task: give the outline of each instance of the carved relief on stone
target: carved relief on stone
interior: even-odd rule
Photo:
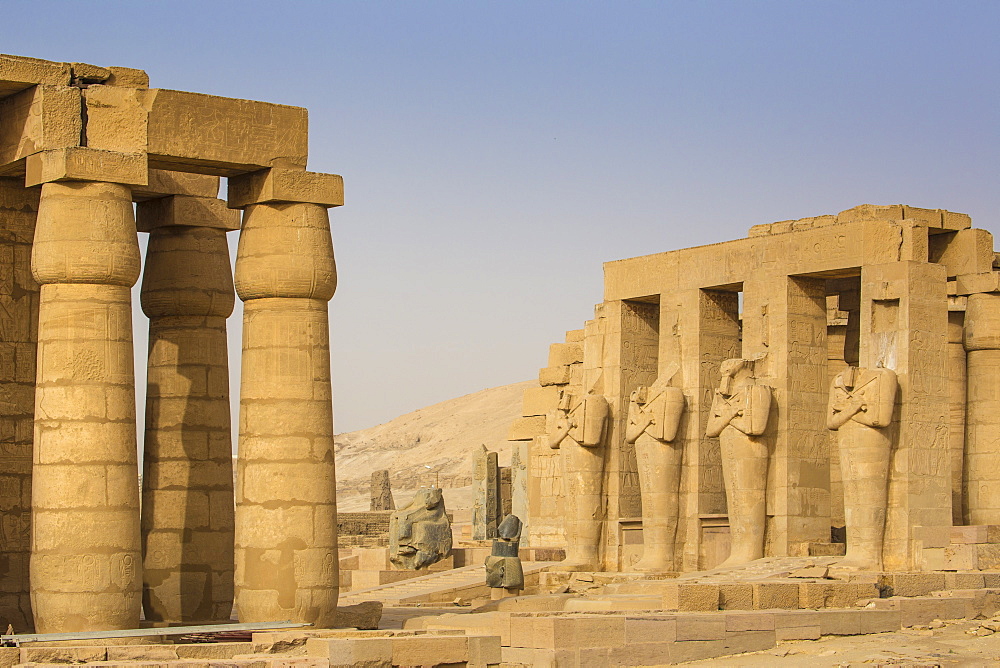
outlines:
[[[451,525],[446,513],[442,490],[438,488],[421,488],[407,506],[393,512],[390,518],[389,540],[390,561],[399,568],[416,570],[426,567],[443,559],[450,554],[452,547],[452,538]]]
[[[891,425],[898,386],[896,373],[889,369],[867,369],[849,366],[836,376],[831,387],[827,416],[827,426],[838,433],[840,461],[843,478],[847,547],[845,560],[837,565],[842,567],[879,571],[882,567],[882,550],[886,519],[888,479],[892,445]]]
[[[581,397],[565,391],[560,394],[559,408],[549,415],[550,430],[547,445],[560,450],[564,499],[564,529],[566,544],[566,559],[552,569],[564,571],[594,571],[600,568],[600,543],[604,514],[603,481],[605,457],[604,441],[609,412],[608,402],[603,396],[593,391]]]
[[[729,557],[721,566],[732,566],[762,558],[766,518],[766,490],[768,459],[768,447],[761,437],[767,428],[772,398],[771,388],[758,382],[755,369],[764,357],[760,355],[750,359],[729,359],[720,364],[721,380],[715,393],[706,431],[708,438],[719,437],[730,527],[731,549]]]
[[[674,569],[674,544],[678,518],[678,493],[682,453],[681,448],[671,442],[675,439],[685,403],[681,388],[669,386],[678,369],[675,363],[649,387],[640,386],[631,393],[625,437],[627,442],[635,444],[642,501],[643,556],[631,569],[639,571],[665,571]]]

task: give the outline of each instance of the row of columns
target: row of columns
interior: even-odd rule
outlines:
[[[109,182],[65,181],[42,184],[31,262],[32,273],[40,286],[32,487],[31,600],[36,632],[137,628],[142,609],[147,620],[200,622],[229,620],[234,599],[241,622],[295,620],[330,626],[337,600],[336,518],[327,303],[337,284],[327,210],[332,198],[283,193],[270,179],[275,169],[252,175],[254,187],[240,190],[244,212],[235,273],[235,291],[244,302],[244,316],[238,473],[234,504],[226,323],[236,300],[225,232],[238,227],[238,214],[214,199],[198,198],[199,216],[184,218],[185,207],[140,202],[137,215],[150,233],[141,296],[142,307],[150,322],[142,508],[140,520],[130,291],[140,274],[139,248],[130,187]]]

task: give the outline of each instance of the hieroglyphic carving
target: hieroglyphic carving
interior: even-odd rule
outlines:
[[[627,399],[637,387],[653,385],[658,372],[659,328],[659,305],[641,302],[623,302],[622,307],[621,338],[621,383],[620,396]],[[627,416],[624,412],[617,417],[616,433],[620,435],[619,447],[619,476],[620,484],[619,517],[639,517],[642,513],[640,483],[634,443],[624,438]]]

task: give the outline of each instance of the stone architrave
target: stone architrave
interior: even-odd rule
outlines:
[[[635,444],[642,499],[643,556],[631,569],[638,571],[669,571],[675,569],[674,548],[678,517],[678,492],[680,479],[682,452],[678,444],[674,444],[685,402],[682,389],[668,385],[678,369],[676,363],[650,387],[639,387],[631,393],[625,437],[627,442]]]
[[[562,468],[566,559],[551,569],[571,572],[600,570],[600,545],[604,515],[603,479],[604,475],[606,430],[609,411],[608,402],[601,394],[589,393],[581,398],[563,390],[560,397],[559,408],[549,416],[553,427],[548,436],[548,447],[559,449]]]
[[[338,576],[335,473],[329,346],[328,303],[336,289],[336,272],[327,209],[321,204],[268,202],[248,205],[244,213],[235,272],[236,292],[244,302],[244,318],[235,543],[236,608],[241,622],[260,622],[281,619],[308,622],[322,629],[334,623],[338,593]]]
[[[371,498],[370,503],[370,511],[386,511],[395,510],[395,506],[390,484],[389,470],[377,470],[372,473],[370,493]]]
[[[491,596],[494,600],[508,596],[516,596],[524,587],[524,578],[523,569],[519,555],[519,542],[523,524],[517,516],[508,514],[497,528],[497,537],[493,540],[491,554],[486,560],[485,564],[487,585],[491,588]]]
[[[498,453],[487,450],[484,444],[474,453],[472,525],[472,540],[488,540],[496,537],[496,529],[499,519],[499,478]]]
[[[839,567],[863,570],[881,570],[888,490],[888,478],[892,446],[891,425],[898,385],[895,372],[888,369],[867,369],[848,367],[835,377],[831,387],[827,419],[827,428],[837,431],[841,471],[843,475],[845,517],[847,538],[847,553]]]
[[[721,364],[721,380],[714,397],[706,432],[707,437],[719,437],[728,508],[731,545],[730,556],[721,566],[735,566],[763,557],[766,513],[766,490],[768,459],[767,445],[760,437],[766,431],[771,405],[771,388],[756,381],[755,366],[763,357],[752,359],[729,359]]]
[[[451,526],[446,510],[442,489],[436,488],[420,488],[409,504],[405,507],[393,512],[390,518],[389,545],[390,561],[399,568],[413,570],[422,569],[447,557],[452,550],[452,535]]]
[[[139,276],[139,248],[129,188],[113,183],[73,181],[43,184],[32,253],[32,272],[40,287],[32,504],[31,597],[36,629],[39,633],[137,628],[140,612],[141,564],[131,304],[131,287]]]
[[[234,528],[232,444],[231,437],[226,318],[232,313],[235,297],[225,229],[176,225],[151,229],[141,293],[143,310],[150,320],[144,459],[142,525],[144,546],[143,599],[145,618],[153,621],[190,622],[229,621],[232,612]]]

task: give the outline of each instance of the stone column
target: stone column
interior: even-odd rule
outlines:
[[[964,475],[965,461],[967,382],[967,354],[963,344],[965,314],[964,310],[952,310],[950,302],[948,317],[948,367],[950,400],[949,413],[949,448],[951,453],[952,525],[959,526],[965,524],[966,500]],[[966,298],[959,298],[964,309]]]
[[[0,593],[0,618],[13,626],[17,633],[31,632],[32,622],[29,596],[30,514],[33,421],[35,397],[35,373],[39,288],[31,274],[30,257],[39,197],[38,188],[28,189],[17,179],[0,179],[0,563],[6,564],[3,587]]]
[[[142,527],[144,549],[143,602],[146,620],[176,622],[229,621],[233,603],[233,483],[226,320],[233,310],[235,297],[225,230],[238,228],[239,214],[217,199],[175,196],[140,203],[137,208],[139,230],[150,232],[141,296],[143,312],[150,318],[143,484]],[[201,211],[208,220],[182,212]],[[212,227],[192,226],[200,224],[216,224]]]
[[[743,358],[766,352],[762,382],[774,388],[773,421],[763,439],[769,442],[769,464],[767,470],[767,509],[766,556],[808,556],[810,542],[827,543],[830,539],[830,516],[829,435],[826,426],[827,394],[827,340],[826,285],[823,279],[777,275],[758,272],[744,283]]]
[[[496,538],[496,532],[499,521],[499,480],[498,453],[488,451],[484,444],[474,453],[472,527],[472,540],[487,540]]]
[[[341,183],[339,177],[276,169],[230,180],[230,206],[245,207],[235,278],[237,293],[244,302],[244,319],[236,521],[236,607],[242,623],[285,619],[312,623],[321,628],[333,624],[338,594],[338,569],[334,453],[327,304],[337,284],[327,207],[336,204],[336,194],[320,198]],[[321,177],[317,187],[308,189],[310,176]]]
[[[31,594],[36,630],[42,633],[136,628],[140,612],[140,531],[130,288],[139,276],[138,243],[129,187],[112,183],[72,181],[43,183],[33,246],[32,271],[40,286],[32,507]]]
[[[996,448],[1000,438],[1000,293],[979,293],[969,295],[965,320],[964,345],[967,352],[967,400],[965,469],[968,512],[966,519],[968,524],[1000,524],[1000,451]]]

